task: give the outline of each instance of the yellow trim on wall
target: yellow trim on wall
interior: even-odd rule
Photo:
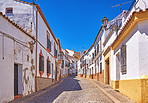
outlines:
[[[125,38],[126,36],[127,38],[128,34],[136,24],[137,22],[145,20],[148,20],[148,11],[144,11],[146,12],[141,12],[133,14],[131,19],[129,21],[125,26],[121,32],[118,37],[119,38],[115,40],[112,46],[112,49],[115,50],[121,43]]]
[[[120,80],[119,83],[119,89],[120,93],[121,93],[126,96],[133,100],[137,103],[148,103],[148,79],[131,79],[129,80]]]
[[[119,80],[117,81],[110,81],[113,83],[111,84],[113,89],[119,89]]]

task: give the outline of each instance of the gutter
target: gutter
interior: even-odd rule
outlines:
[[[35,79],[35,90],[37,93],[37,47],[38,41],[37,43],[38,35],[38,10],[36,10],[36,66]]]

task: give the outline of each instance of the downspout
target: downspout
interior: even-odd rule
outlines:
[[[37,45],[38,33],[38,10],[36,10],[36,67],[35,80],[35,90],[37,93]]]

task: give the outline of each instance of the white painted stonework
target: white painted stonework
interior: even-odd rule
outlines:
[[[30,94],[33,92],[35,92],[35,44],[34,47],[33,52],[32,54],[29,48],[29,42],[34,42],[34,40],[30,37],[17,28],[5,19],[4,17],[0,16],[0,23],[1,23],[0,27],[0,31],[9,35],[15,38],[15,41],[7,37],[8,36],[4,36],[4,39],[3,38],[2,33],[0,33],[0,58],[0,66],[1,64],[0,70],[1,68],[0,77],[1,84],[0,87],[0,102],[6,102],[10,101],[14,99],[14,64],[18,64],[18,73],[19,71],[18,78],[19,78],[18,85],[18,89],[19,89],[18,93],[25,96],[26,95]],[[26,46],[21,45],[20,43],[21,43],[25,45]],[[19,43],[17,42],[16,41],[20,41],[19,42]],[[4,40],[4,42],[2,41]]]
[[[36,18],[36,7],[32,5],[20,2],[16,0],[0,0],[0,12],[3,12],[4,15],[5,13],[7,17],[11,20],[15,22],[15,23],[19,25],[25,30],[34,36],[35,36]],[[6,14],[6,9],[7,8],[13,8],[13,12],[12,14]]]

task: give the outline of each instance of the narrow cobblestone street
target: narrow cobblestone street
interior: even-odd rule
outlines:
[[[14,103],[18,102],[21,103],[114,103],[105,95],[94,85],[89,81],[85,79],[81,78],[77,78],[73,76],[69,76],[71,77],[64,78],[66,79],[59,85],[52,89],[50,89],[46,92],[38,96],[30,97],[29,98],[22,100],[12,102]]]

